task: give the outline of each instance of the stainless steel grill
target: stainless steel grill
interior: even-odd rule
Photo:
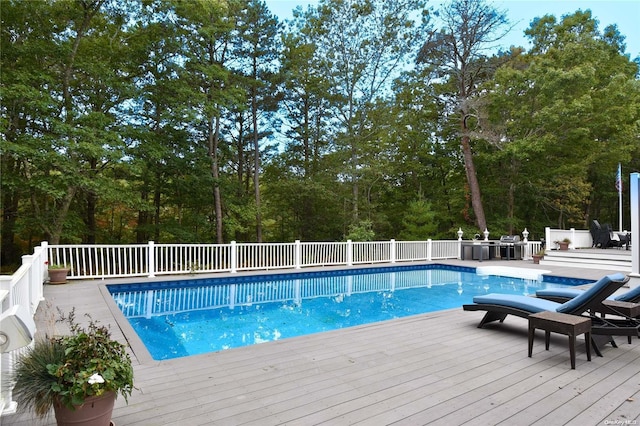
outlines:
[[[520,241],[520,237],[517,235],[502,235],[500,238],[500,243],[516,243]]]
[[[500,238],[500,255],[502,259],[513,260],[522,260],[522,246],[525,244],[520,242],[520,237],[517,235],[502,235]]]

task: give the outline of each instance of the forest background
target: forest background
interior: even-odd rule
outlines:
[[[298,9],[290,21],[280,23],[262,0],[31,0],[2,0],[1,5],[1,226],[0,264],[5,270],[42,240],[56,243],[221,243],[231,241],[302,241],[454,239],[460,226],[468,238],[488,228],[492,236],[520,233],[526,227],[534,238],[542,237],[545,226],[587,228],[593,218],[618,227],[617,167],[621,163],[623,191],[630,172],[640,170],[640,59],[627,55],[624,38],[615,25],[600,28],[588,9],[558,18],[547,14],[533,20],[526,34],[532,47],[498,50],[494,46],[511,29],[504,12],[481,0],[454,0],[436,8],[421,0],[322,0],[304,10]],[[629,211],[628,197],[623,197],[623,211]]]

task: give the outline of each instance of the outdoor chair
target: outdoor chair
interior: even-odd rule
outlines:
[[[616,346],[613,336],[640,336],[640,322],[631,318],[606,319],[592,314],[601,303],[626,283],[630,279],[622,274],[613,274],[605,276],[596,282],[587,290],[565,303],[560,303],[528,296],[495,293],[473,297],[473,304],[466,304],[462,306],[465,311],[487,311],[477,328],[483,328],[486,324],[496,321],[503,322],[507,315],[513,315],[526,318],[531,314],[546,311],[551,311],[588,317],[592,319],[592,337],[598,336],[600,343],[611,343],[615,348]],[[595,351],[598,356],[602,356],[595,338],[593,342]]]
[[[598,314],[604,318],[607,315],[613,315],[625,318],[631,318],[640,319],[640,285],[633,289],[616,296],[610,296],[599,304],[594,305],[591,309],[591,314]],[[572,288],[551,288],[536,291],[536,297],[560,303],[566,302],[584,293],[584,290]],[[628,342],[631,343],[631,336],[628,336]]]
[[[536,297],[560,303],[566,302],[584,293],[585,290],[581,289],[565,287],[552,288],[543,289],[536,291]],[[606,300],[613,300],[621,302],[640,303],[640,286],[638,286],[633,289],[621,294],[609,296]]]
[[[595,220],[592,220],[590,231],[592,238],[592,247],[605,249],[611,247],[617,247],[619,248],[630,243],[630,236],[624,233],[618,233],[614,232],[610,224],[600,225],[599,221]]]

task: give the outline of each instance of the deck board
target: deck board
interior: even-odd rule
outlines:
[[[602,357],[593,356],[588,363],[581,338],[577,348],[576,370],[571,370],[566,336],[552,335],[550,351],[545,351],[543,333],[539,331],[536,337],[532,358],[527,358],[527,320],[508,316],[506,321],[478,329],[477,325],[484,313],[454,309],[219,352],[164,361],[154,361],[139,352],[132,338],[136,388],[127,405],[121,397],[117,400],[113,420],[118,425],[302,425],[463,424],[602,425],[605,421],[640,422],[640,339],[628,345],[625,338],[617,338],[618,348],[605,346]],[[94,318],[111,325],[114,336],[124,341],[127,329],[121,332],[98,281],[83,281],[61,286],[45,286],[45,298],[65,311],[76,305],[79,312],[90,311]],[[611,271],[584,271],[547,266],[555,275],[596,278]],[[2,417],[2,425],[55,424],[52,416],[48,422],[35,422],[29,414]],[[39,330],[44,329],[44,319],[39,312]]]

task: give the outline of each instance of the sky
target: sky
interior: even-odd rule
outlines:
[[[599,21],[599,30],[602,31],[607,25],[617,24],[619,32],[625,36],[626,50],[632,59],[640,55],[640,0],[493,0],[488,2],[497,8],[506,11],[510,24],[514,26],[510,33],[500,43],[502,47],[507,48],[512,45],[524,47],[528,49],[530,45],[523,31],[528,28],[535,17],[540,17],[546,14],[553,14],[559,21],[563,15],[571,14],[576,11],[590,9],[593,17]],[[305,10],[309,4],[317,6],[318,0],[264,0],[272,13],[278,16],[280,20],[290,19],[294,8],[299,5]],[[429,0],[429,4],[436,5],[443,3],[443,0]]]

